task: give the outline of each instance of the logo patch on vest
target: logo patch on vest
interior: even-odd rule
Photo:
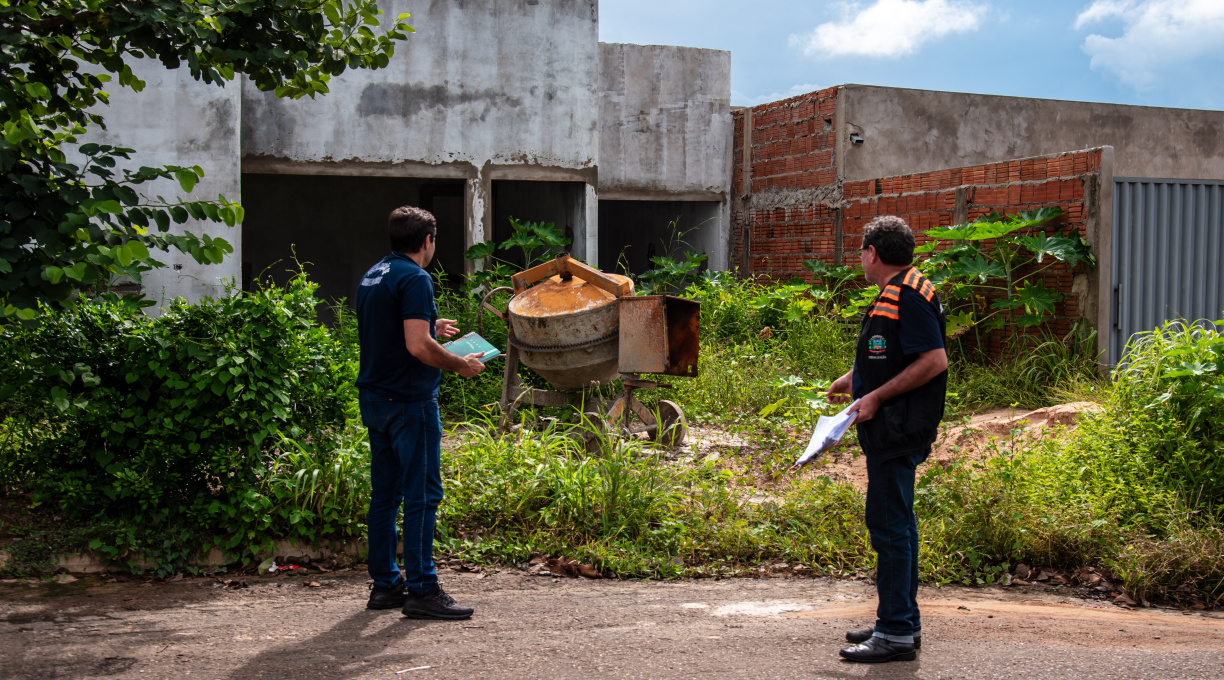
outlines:
[[[886,350],[886,342],[884,336],[880,335],[875,335],[868,339],[867,348],[870,353],[876,355],[882,355]]]

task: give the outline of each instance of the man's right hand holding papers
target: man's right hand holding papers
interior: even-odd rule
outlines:
[[[812,461],[820,454],[832,447],[845,433],[856,420],[859,400],[855,400],[839,413],[833,416],[820,416],[807,448],[790,469],[795,470]],[[832,393],[829,401],[834,401]]]

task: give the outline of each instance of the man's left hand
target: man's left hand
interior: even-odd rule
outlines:
[[[856,409],[856,418],[854,422],[856,424],[871,420],[874,416],[880,405],[880,401],[875,392],[867,394],[859,400]]]
[[[451,338],[460,331],[456,325],[456,320],[452,319],[438,318],[435,324],[435,333],[438,338]]]

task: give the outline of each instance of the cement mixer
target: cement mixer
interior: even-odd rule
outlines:
[[[625,276],[603,273],[565,255],[512,276],[512,288],[492,289],[481,302],[481,315],[486,309],[508,324],[508,345],[501,401],[501,428],[507,428],[515,411],[525,405],[560,407],[573,406],[587,421],[601,427],[618,426],[630,434],[643,432],[663,445],[676,446],[684,442],[688,430],[681,407],[670,400],[659,400],[656,409],[648,409],[633,395],[637,389],[671,388],[665,384],[640,378],[642,373],[697,377],[700,303],[672,296],[633,296],[633,282]],[[520,362],[539,374],[554,390],[545,390],[521,386],[518,371]],[[513,293],[505,314],[490,304],[490,298],[501,291]],[[602,397],[596,389],[620,378],[621,390],[613,400]]]

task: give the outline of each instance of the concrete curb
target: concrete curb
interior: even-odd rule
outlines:
[[[261,553],[255,563],[276,555],[309,556],[313,561],[341,555],[356,559],[368,550],[366,540],[351,541],[335,546],[318,547],[298,545],[290,540],[276,541],[274,550],[267,553]],[[107,572],[125,571],[125,567],[116,562],[109,562],[104,557],[92,552],[61,555],[56,564],[58,568],[74,574],[93,574]],[[222,550],[214,547],[202,557],[191,562],[190,566],[202,568],[214,568],[226,566],[240,566],[244,563],[227,563]],[[131,560],[139,568],[150,569],[156,566],[155,562],[139,559]],[[4,568],[11,558],[7,551],[0,550],[0,569]]]

